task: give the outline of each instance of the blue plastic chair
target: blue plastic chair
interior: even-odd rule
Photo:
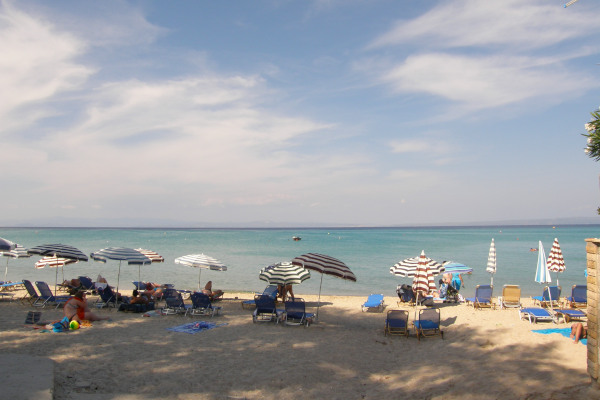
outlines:
[[[384,308],[384,298],[383,294],[370,294],[364,304],[362,306],[362,311],[364,312],[369,310],[370,309],[377,309],[382,312]]]
[[[561,293],[561,286],[546,286],[543,291],[542,296],[533,296],[532,298],[534,301],[534,306],[537,302],[541,307],[558,307]]]
[[[529,307],[525,308],[519,309],[519,313],[520,319],[528,318],[530,323],[536,323],[539,321],[548,321],[557,322],[557,318],[547,309],[542,308],[538,307]]]
[[[587,285],[572,285],[572,291],[571,296],[566,298],[572,308],[581,307],[587,307]]]
[[[265,295],[271,298],[275,301],[277,300],[278,289],[278,285],[270,285],[266,287],[262,293],[256,293],[256,295]],[[249,309],[255,308],[256,306],[255,300],[254,299],[252,300],[248,300],[242,301],[242,308]]]
[[[253,323],[260,322],[270,322],[274,320],[278,323],[279,322],[279,318],[283,311],[277,310],[276,305],[276,301],[272,297],[262,294],[264,295],[257,295],[254,300],[256,307],[253,313]]]
[[[303,325],[307,328],[309,326],[314,314],[306,312],[306,308],[304,299],[299,298],[294,298],[296,299],[285,301],[284,325]]]
[[[44,307],[47,305],[54,304],[56,309],[61,305],[63,305],[69,300],[70,296],[55,296],[50,289],[47,283],[42,281],[36,281],[36,285],[40,293],[39,299],[34,303],[34,307]]]
[[[477,285],[475,292],[475,297],[465,299],[467,303],[471,303],[475,309],[490,308],[496,308],[492,301],[493,286],[489,285]]]
[[[192,294],[191,293],[190,298],[192,302],[192,306],[186,309],[186,315],[192,316],[197,315],[210,315],[211,317],[220,313],[221,307],[213,306],[208,295],[200,292],[196,292]]]
[[[403,335],[407,337],[409,336],[408,323],[409,313],[405,310],[390,310],[387,312],[386,323],[384,330],[384,335]]]
[[[419,342],[421,337],[428,337],[432,336],[439,335],[443,338],[443,331],[440,327],[440,311],[437,309],[430,308],[428,309],[424,309],[419,311],[419,315],[417,320],[413,322],[416,332]]]

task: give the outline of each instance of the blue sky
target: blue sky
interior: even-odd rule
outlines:
[[[600,103],[598,91],[600,84],[599,3],[583,0],[563,9],[564,1],[396,1],[392,0],[238,1],[23,1],[0,1],[0,129],[2,184],[0,199],[4,225],[121,226],[247,226],[334,225],[373,226],[546,220],[554,223],[577,217],[599,223],[595,210],[600,204],[598,165],[584,154],[584,125]]]

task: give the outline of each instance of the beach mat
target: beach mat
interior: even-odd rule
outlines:
[[[532,332],[543,334],[547,334],[556,333],[560,334],[570,339],[571,329],[572,328],[549,328],[551,329],[546,329],[532,330]],[[579,342],[587,346],[587,339],[580,339],[580,341]]]
[[[193,322],[174,327],[168,328],[166,329],[175,332],[180,332],[184,333],[193,334],[218,327],[223,326],[228,324],[226,323],[222,323],[218,324],[211,322],[199,321],[195,321],[197,322]]]

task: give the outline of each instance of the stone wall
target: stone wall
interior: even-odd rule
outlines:
[[[596,384],[600,384],[599,375],[600,370],[599,365],[600,360],[599,355],[600,351],[599,346],[600,328],[598,322],[598,309],[600,297],[598,288],[600,264],[600,239],[586,239],[587,265],[587,270],[588,274],[587,281],[587,298],[588,330],[587,353],[587,358],[588,372]]]

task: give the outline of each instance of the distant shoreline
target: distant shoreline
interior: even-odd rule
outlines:
[[[459,229],[482,228],[522,228],[529,227],[533,228],[548,227],[590,227],[595,226],[600,227],[600,223],[582,223],[548,224],[520,224],[510,223],[504,224],[500,223],[496,224],[487,224],[455,225],[422,225],[390,226],[287,226],[275,227],[245,226],[241,227],[229,226],[186,227],[170,226],[155,227],[133,226],[26,226],[1,226],[0,229],[83,229],[129,230],[133,229],[140,230],[350,230],[373,229],[387,229],[391,230],[404,229],[442,229],[446,228]]]

